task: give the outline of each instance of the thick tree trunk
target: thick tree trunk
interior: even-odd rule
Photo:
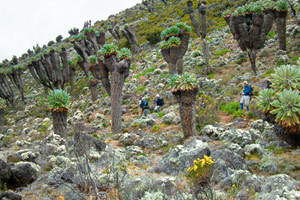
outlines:
[[[195,135],[195,130],[196,125],[195,118],[195,105],[198,88],[196,88],[192,90],[178,91],[177,91],[173,93],[175,96],[179,105],[181,121],[183,133],[185,138]]]
[[[54,133],[61,136],[63,138],[67,138],[68,133],[67,128],[67,109],[63,108],[62,110],[56,111],[52,111],[53,123],[53,125]]]
[[[111,111],[112,121],[112,130],[113,134],[117,134],[121,132],[122,128],[121,124],[122,122],[122,112],[121,108],[122,104],[122,90],[125,79],[124,76],[121,75],[117,72],[112,72],[111,77],[111,84],[112,82],[111,91],[111,103],[112,107]]]
[[[276,24],[276,29],[278,36],[279,44],[279,48],[282,50],[286,51],[286,20],[287,12],[277,12],[275,13],[276,19],[275,18]]]
[[[0,133],[4,132],[3,131],[4,125],[4,108],[0,108]]]
[[[196,18],[194,12],[193,6],[193,2],[191,1],[187,1],[188,12],[190,17],[192,26],[193,26],[198,37],[202,36],[201,35],[201,33],[199,23]]]
[[[94,80],[90,80],[90,86],[89,84],[90,88],[92,97],[92,101],[95,102],[98,98],[97,86],[98,82],[95,78]]]
[[[251,69],[254,75],[257,75],[256,66],[256,50],[249,50],[248,52],[248,56],[250,60],[251,64]]]
[[[210,72],[209,56],[209,50],[206,39],[204,38],[202,41],[203,54],[204,56],[206,68],[206,74],[209,74]]]

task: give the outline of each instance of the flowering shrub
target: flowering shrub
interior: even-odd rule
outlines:
[[[187,172],[187,178],[190,180],[196,180],[200,181],[202,180],[204,181],[210,174],[212,165],[215,161],[216,160],[212,160],[212,158],[205,155],[203,159],[197,158],[199,159],[194,160],[194,166],[188,168]]]

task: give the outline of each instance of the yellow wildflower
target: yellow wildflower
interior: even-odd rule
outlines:
[[[198,166],[196,165],[194,165],[194,170],[195,172],[198,168]]]
[[[41,125],[46,126],[46,123],[45,122]]]
[[[236,188],[236,185],[234,184],[233,183],[232,188]]]

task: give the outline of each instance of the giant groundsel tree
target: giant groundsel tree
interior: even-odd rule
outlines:
[[[264,47],[265,40],[267,35],[271,29],[274,20],[276,17],[276,22],[280,48],[284,50],[286,49],[285,22],[286,10],[287,8],[285,0],[281,0],[276,2],[269,0],[262,0],[254,3],[253,2],[237,8],[234,13],[226,12],[224,17],[226,21],[230,28],[231,32],[238,43],[240,48],[247,53],[251,63],[251,69],[254,74],[258,73],[257,72],[256,67],[256,55],[259,50]]]
[[[104,59],[106,70],[110,73],[109,82],[110,80],[111,90],[110,92],[111,96],[111,102],[112,110],[111,108],[112,124],[112,129],[113,133],[119,133],[122,129],[121,125],[122,119],[121,121],[122,113],[121,109],[122,101],[122,91],[124,83],[129,74],[129,70],[131,63],[131,58],[132,56],[130,50],[126,48],[123,48],[119,51],[117,46],[113,44],[107,44],[103,46],[100,52],[100,60]]]
[[[182,75],[178,75],[176,74],[170,77],[170,83],[171,91],[176,98],[177,102],[179,103],[179,107],[182,127],[183,133],[185,138],[195,135],[195,129],[196,125],[195,118],[195,106],[196,98],[198,91],[197,81],[196,76],[190,74],[186,72]]]
[[[193,5],[193,2],[191,1],[187,1],[188,12],[190,17],[192,26],[193,26],[198,37],[201,37],[202,43],[202,48],[205,61],[206,69],[207,70],[205,70],[207,74],[210,72],[209,61],[209,49],[206,38],[207,34],[207,14],[206,9],[207,11],[206,1],[200,1],[198,4],[199,21],[196,17],[195,17]]]
[[[192,30],[190,26],[189,26],[184,23],[178,23],[174,26],[172,26],[166,29],[161,33],[161,37],[162,41],[160,44],[161,52],[163,57],[169,65],[169,71],[171,75],[176,74],[182,74],[183,72],[183,57],[185,54],[188,48],[190,34]]]

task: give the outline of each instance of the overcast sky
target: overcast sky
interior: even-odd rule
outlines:
[[[0,0],[0,62],[5,59],[11,59],[13,55],[21,56],[29,47],[31,50],[33,45],[38,44],[41,46],[48,43],[51,39],[55,41],[56,36],[61,34],[64,38],[68,36],[68,30],[73,27],[82,28],[85,21],[92,20],[92,24],[98,20],[107,19],[109,15],[114,14],[133,6],[142,1],[140,0],[50,0]]]

